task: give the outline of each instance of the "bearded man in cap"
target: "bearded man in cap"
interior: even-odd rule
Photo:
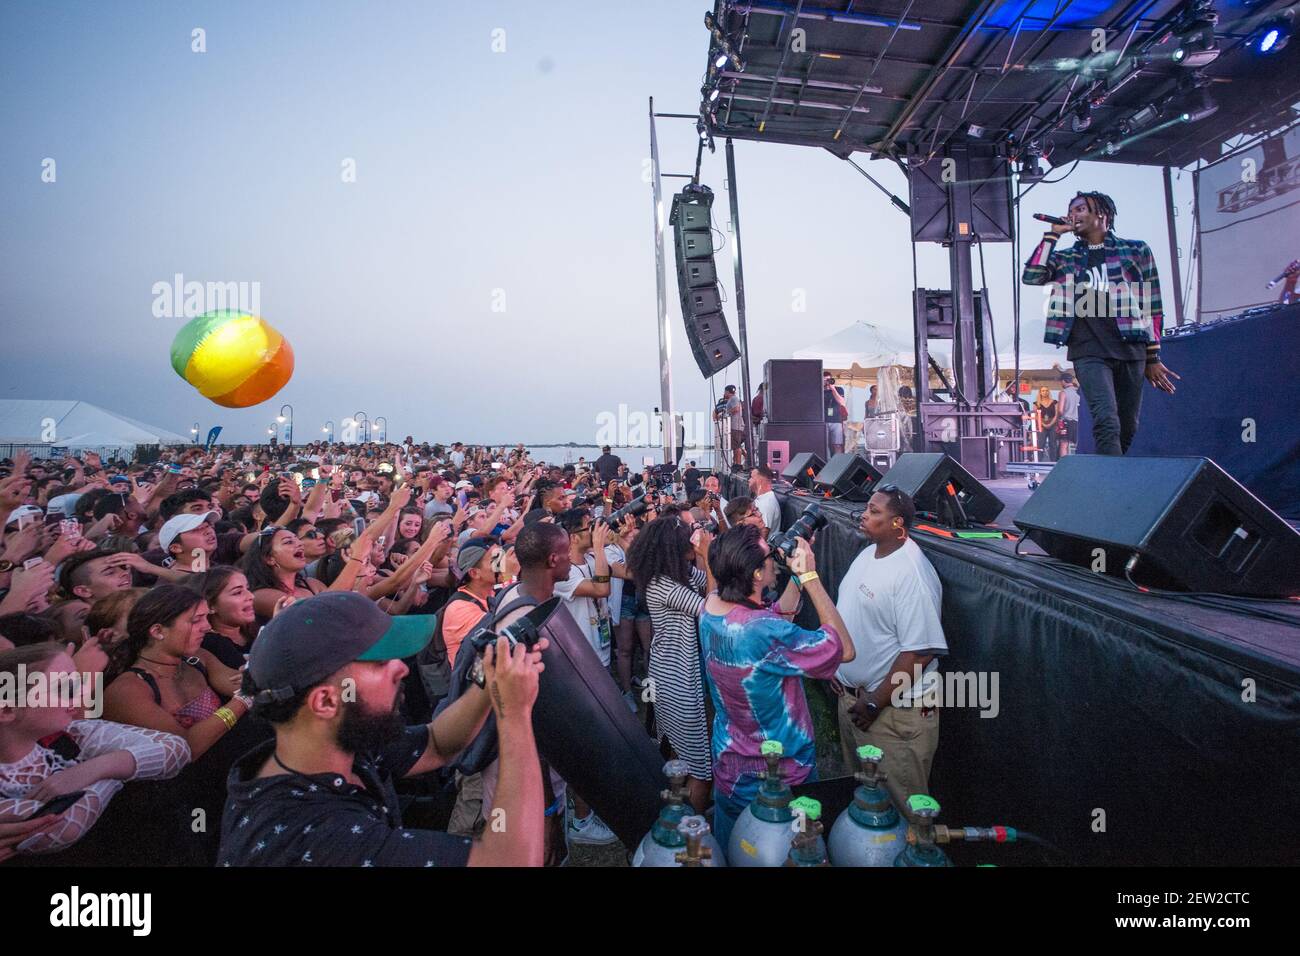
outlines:
[[[218,863],[233,866],[323,865],[328,866],[538,866],[542,864],[544,805],[540,768],[531,720],[546,639],[529,648],[500,639],[483,651],[482,686],[471,688],[427,725],[403,727],[400,719],[401,685],[409,670],[401,660],[418,654],[431,639],[435,619],[429,616],[390,617],[364,596],[350,592],[329,592],[298,602],[276,615],[254,644],[245,676],[245,692],[253,695],[253,712],[273,724],[276,738],[248,753],[231,768]],[[504,810],[509,827],[489,829],[478,842],[444,833],[404,827],[393,779],[430,772],[454,760],[482,728],[490,709],[496,719],[500,764],[495,806]]]

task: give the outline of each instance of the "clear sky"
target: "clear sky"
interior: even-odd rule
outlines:
[[[599,412],[626,405],[647,412],[659,403],[651,199],[642,173],[648,152],[647,96],[663,111],[695,113],[707,50],[702,1],[437,3],[432,0],[99,3],[8,0],[0,9],[0,304],[4,398],[83,399],[182,433],[222,423],[224,440],[262,440],[282,401],[294,404],[297,442],[360,410],[389,419],[389,435],[451,441],[591,441]],[[856,171],[822,150],[740,142],[737,149],[752,371],[862,318],[910,337],[911,266],[906,219]],[[261,313],[290,339],[298,362],[293,380],[271,402],[246,410],[221,409],[197,394],[171,370],[168,346],[184,318],[154,317],[155,286],[179,273],[191,281],[259,283]],[[1159,169],[1083,164],[1062,184],[1038,186],[1027,210],[1062,211],[1076,189],[1102,188],[1117,200],[1119,234],[1148,240],[1167,284],[1169,256]],[[669,260],[670,317],[674,325],[674,384],[678,410],[702,411],[711,403],[685,341]],[[986,260],[1000,348],[1011,348],[1011,247],[988,246]],[[663,171],[690,172],[695,157],[693,123],[660,122]],[[948,286],[946,251],[933,245],[921,249],[921,285]],[[1023,304],[1025,348],[1042,352],[1041,298],[1030,289]],[[722,144],[702,174],[718,195],[716,220],[726,223]],[[905,198],[907,186],[894,166],[875,161],[868,170]],[[1179,181],[1180,228],[1190,229],[1190,173]],[[717,257],[727,297],[733,300],[730,257]],[[206,53],[192,52],[193,29],[205,30]],[[55,160],[56,181],[41,180],[44,160]],[[355,182],[343,182],[346,161],[355,162]]]

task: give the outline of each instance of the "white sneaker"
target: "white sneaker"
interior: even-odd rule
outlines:
[[[635,697],[632,691],[627,691],[622,695],[630,710],[635,715],[637,712],[637,706]]]
[[[614,835],[593,810],[586,818],[580,818],[570,813],[567,829],[567,838],[570,843],[583,844],[606,844],[618,842],[618,838]]]

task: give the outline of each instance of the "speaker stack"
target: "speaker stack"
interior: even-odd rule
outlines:
[[[1013,522],[1049,554],[1074,565],[1162,589],[1210,592],[1249,597],[1286,598],[1300,595],[1300,534],[1208,458],[1157,458],[1069,455],[1059,460]]]
[[[711,212],[713,193],[707,186],[691,185],[674,197],[670,220],[673,227],[679,291],[686,334],[701,373],[708,379],[739,359],[739,351],[731,335],[722,311],[715,264]]]
[[[772,359],[764,364],[766,422],[759,448],[759,459],[779,474],[798,456],[807,452],[824,462],[827,458],[827,436],[822,391],[822,364],[820,360]]]

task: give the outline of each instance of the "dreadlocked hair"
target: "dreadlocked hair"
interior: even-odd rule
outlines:
[[[1081,191],[1076,194],[1075,200],[1081,198],[1088,204],[1090,210],[1096,215],[1103,216],[1107,219],[1108,231],[1113,231],[1117,214],[1116,206],[1112,198],[1103,193],[1095,191],[1085,192]]]

